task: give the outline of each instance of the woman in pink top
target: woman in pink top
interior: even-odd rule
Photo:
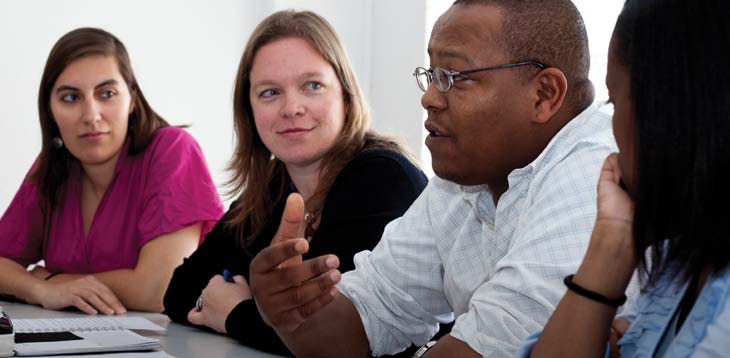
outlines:
[[[149,106],[135,79],[126,50],[117,38],[103,30],[84,28],[69,32],[56,43],[48,58],[41,81],[38,104],[42,139],[41,153],[0,221],[0,292],[49,309],[60,309],[73,306],[87,313],[120,314],[127,310],[161,311],[163,295],[173,271],[193,251],[223,213],[223,208],[199,147],[193,138],[180,128],[172,127]],[[46,265],[27,272],[26,267],[43,259]]]

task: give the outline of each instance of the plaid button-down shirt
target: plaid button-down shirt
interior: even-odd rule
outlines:
[[[412,343],[423,345],[438,329],[438,325],[457,319],[451,335],[467,344],[482,355],[492,357],[513,356],[522,340],[542,328],[565,291],[561,278],[576,271],[587,248],[595,218],[597,181],[603,161],[609,153],[616,151],[609,115],[592,105],[570,122],[556,135],[540,155],[526,167],[515,170],[508,176],[509,188],[495,205],[487,186],[465,187],[435,177],[405,215],[387,225],[380,243],[371,251],[360,252],[355,256],[356,270],[346,273],[338,287],[357,308],[368,336],[371,352],[376,355],[398,352]]]

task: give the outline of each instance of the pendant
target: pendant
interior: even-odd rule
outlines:
[[[315,221],[316,223],[317,216],[308,212],[306,212],[304,216],[304,221],[305,221],[307,225],[306,226],[304,235],[307,240],[311,240],[313,236],[315,231],[314,226]]]

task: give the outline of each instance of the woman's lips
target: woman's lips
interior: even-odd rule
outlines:
[[[310,128],[290,128],[279,132],[280,135],[287,137],[299,137],[303,136],[312,131],[312,129]]]
[[[81,139],[89,141],[98,141],[108,134],[108,132],[88,132],[90,133],[85,133],[81,135],[80,136]]]

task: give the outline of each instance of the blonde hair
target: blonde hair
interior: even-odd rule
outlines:
[[[341,84],[345,113],[344,125],[335,144],[328,150],[321,161],[320,180],[314,194],[305,203],[307,210],[317,212],[321,210],[327,195],[338,174],[364,146],[366,138],[374,140],[376,146],[389,148],[402,153],[397,144],[374,133],[369,130],[370,114],[352,67],[336,32],[324,18],[310,11],[283,10],[270,15],[257,26],[248,40],[239,65],[234,92],[234,128],[237,136],[236,149],[229,166],[232,176],[228,183],[230,188],[229,195],[241,194],[237,205],[233,207],[226,224],[237,231],[242,246],[247,247],[261,234],[266,218],[271,215],[275,203],[279,201],[289,180],[284,164],[279,159],[273,158],[269,149],[265,146],[256,130],[249,94],[250,86],[250,75],[254,59],[259,49],[268,44],[284,38],[294,37],[304,39],[332,66]],[[269,185],[274,183],[279,186],[278,197],[271,198]]]

